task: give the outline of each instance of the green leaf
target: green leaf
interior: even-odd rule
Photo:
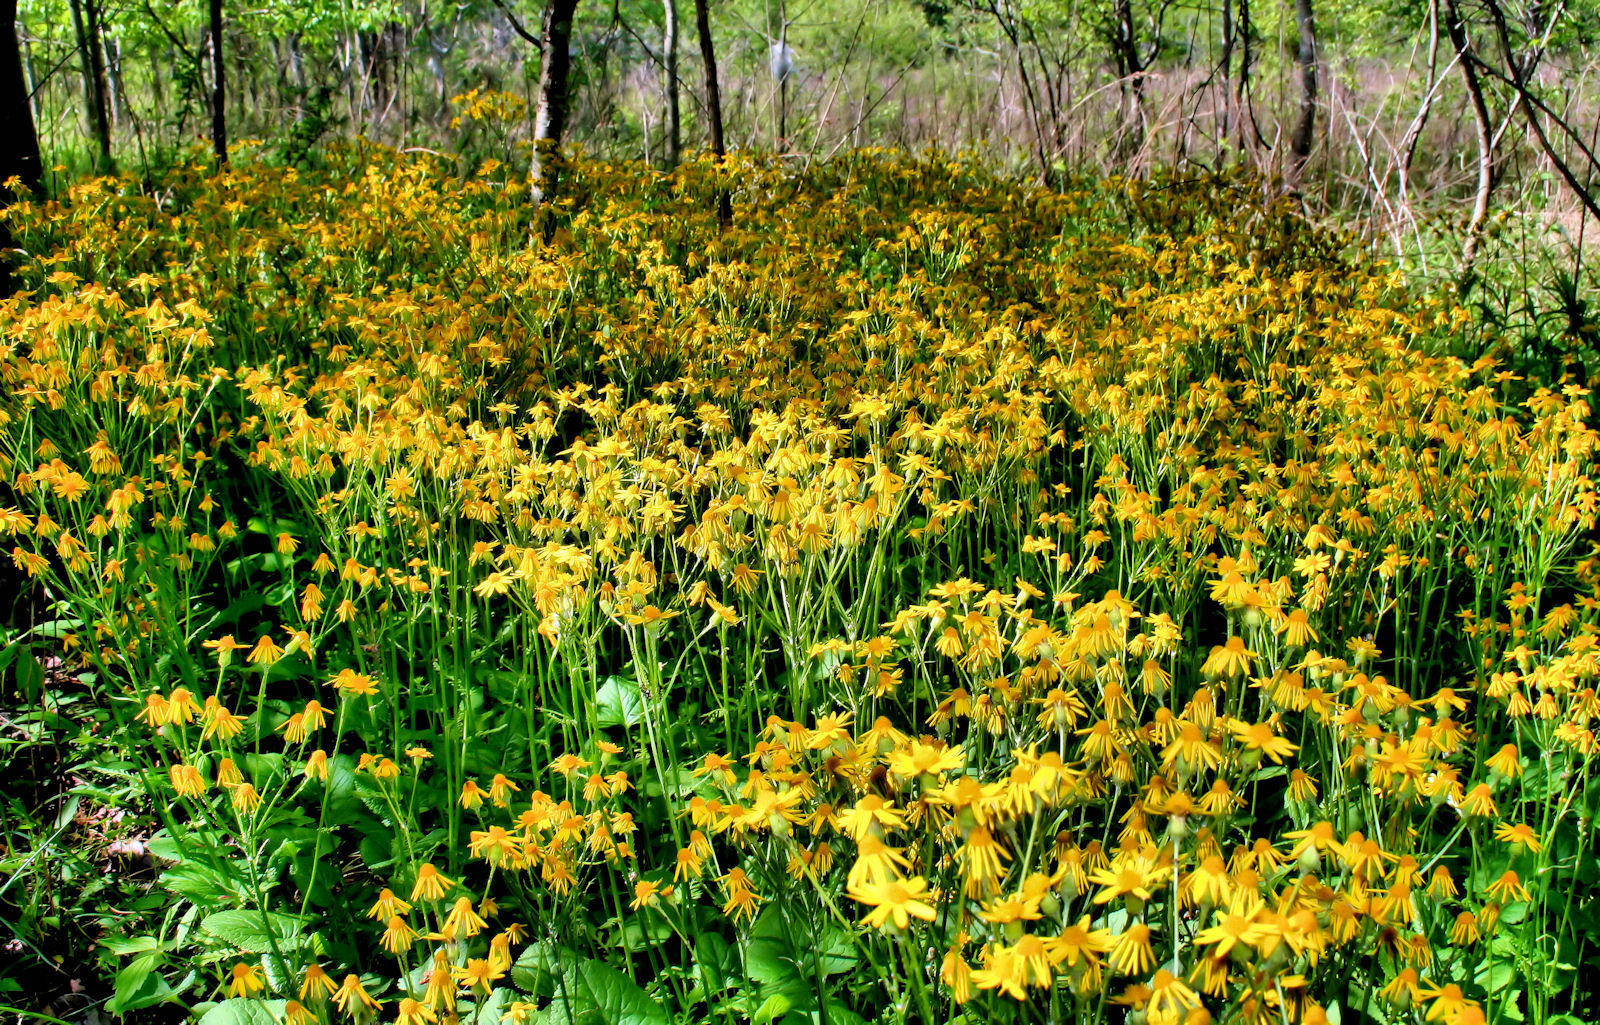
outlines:
[[[605,1025],[672,1025],[672,1019],[666,1010],[623,973],[599,961],[585,960],[576,965],[576,991],[586,997],[598,1011]]]
[[[359,841],[358,850],[363,863],[367,868],[377,871],[385,869],[395,861],[393,836],[370,832]]]
[[[781,993],[774,993],[763,1002],[752,1017],[752,1025],[766,1025],[786,1015],[792,1006],[791,1001]]]
[[[155,937],[146,935],[130,937],[126,939],[108,936],[97,941],[96,945],[105,951],[117,956],[122,956],[159,949],[160,943]]]
[[[39,625],[34,628],[33,632],[39,635],[58,639],[70,632],[76,631],[82,628],[83,620],[76,618],[64,618],[47,622]]]
[[[1496,993],[1503,989],[1517,978],[1517,972],[1515,967],[1509,959],[1502,959],[1486,965],[1478,972],[1474,981],[1490,993]]]
[[[605,1025],[673,1025],[667,1011],[624,974],[601,961],[579,957],[570,951],[544,943],[535,943],[524,951],[512,968],[512,981],[519,990],[537,997],[551,996],[560,1007],[552,1006],[549,1020],[563,1022],[568,1018]]]
[[[486,1025],[499,1022],[506,1009],[515,998],[515,992],[507,988],[497,987],[491,991],[488,997],[469,1014],[464,1015],[465,1020],[482,1022]]]
[[[844,1004],[830,999],[825,1002],[826,1020],[832,1025],[865,1025],[865,1019]]]
[[[858,960],[848,934],[835,927],[827,927],[816,936],[800,921],[787,919],[777,906],[769,905],[757,918],[744,949],[745,970],[753,981],[790,988],[798,982],[809,993],[813,976],[818,972],[824,977],[853,969]]]
[[[201,923],[202,930],[224,941],[237,950],[252,953],[267,953],[273,949],[274,941],[281,949],[301,934],[302,923],[288,915],[237,910],[229,910],[208,915]]]
[[[617,939],[614,945],[628,949],[639,949],[658,945],[670,941],[674,935],[671,926],[659,917],[651,916],[632,916],[612,935]]]
[[[569,952],[561,951],[545,941],[538,941],[527,946],[511,968],[511,978],[517,989],[526,994],[541,998],[548,998],[554,991],[554,978],[560,963],[573,957]]]
[[[607,678],[596,693],[596,711],[598,725],[602,727],[617,726],[631,727],[643,722],[643,702],[638,683],[634,680],[613,676]]]
[[[208,619],[205,623],[193,631],[187,639],[191,643],[203,637],[208,637],[220,628],[240,621],[243,617],[260,609],[265,603],[265,595],[258,591],[251,591]],[[238,560],[229,564],[230,572],[236,567]]]
[[[231,998],[216,1004],[200,1018],[198,1025],[278,1025],[285,1011],[286,1002],[282,1000],[266,1000]]]
[[[17,660],[14,672],[18,691],[26,703],[31,704],[39,700],[43,692],[44,674],[43,668],[28,648],[24,647]]]
[[[163,885],[202,908],[241,903],[249,896],[242,882],[192,861],[174,866],[163,873],[161,879]]]
[[[118,1014],[150,1006],[165,1001],[173,991],[156,971],[162,959],[160,950],[150,950],[135,957],[115,976],[113,996],[106,1006],[108,1010]]]

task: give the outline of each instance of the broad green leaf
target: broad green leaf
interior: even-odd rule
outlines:
[[[237,950],[252,953],[266,953],[272,950],[274,942],[280,949],[299,936],[302,927],[299,921],[287,915],[239,910],[227,910],[208,915],[201,923],[202,930],[224,941]]]
[[[600,1014],[601,1021],[608,1025],[672,1025],[672,1019],[665,1009],[623,973],[598,960],[585,960],[575,965],[576,991],[588,1000]]]
[[[766,1025],[783,1017],[792,1007],[791,1001],[781,993],[774,993],[763,1002],[752,1017],[752,1025]]]
[[[211,617],[189,635],[188,639],[191,643],[202,638],[208,638],[213,634],[219,632],[221,628],[237,622],[243,617],[260,609],[265,603],[265,595],[258,591],[251,591]]]
[[[97,946],[107,952],[117,956],[122,956],[159,949],[160,945],[159,941],[153,936],[143,935],[124,939],[108,936],[97,941]]]
[[[734,950],[720,934],[713,932],[705,932],[698,935],[695,941],[695,963],[697,975],[708,992],[720,993],[738,984],[740,973]]]
[[[546,1009],[550,1022],[565,1022],[567,1018],[604,1025],[671,1025],[672,1019],[669,1013],[626,975],[601,961],[579,957],[570,951],[544,943],[535,943],[524,951],[512,968],[512,982],[521,991],[537,997],[553,999],[556,1003]]]
[[[824,927],[815,938],[806,923],[786,918],[779,908],[770,904],[757,918],[744,949],[745,972],[755,981],[790,988],[798,979],[808,991],[812,988],[811,980],[817,973],[826,976],[850,970],[858,960],[848,935],[838,928]]]
[[[239,881],[195,862],[185,862],[167,869],[160,877],[163,885],[201,907],[213,907],[244,902],[248,895],[246,887]]]
[[[1498,959],[1484,966],[1476,975],[1475,981],[1490,993],[1497,993],[1517,978],[1518,973],[1513,963],[1508,959]]]
[[[371,833],[361,839],[358,849],[364,865],[375,871],[385,869],[394,862],[394,844],[393,837]]]
[[[1506,905],[1500,914],[1499,921],[1503,924],[1509,925],[1521,923],[1526,918],[1529,906],[1527,902],[1517,901]]]
[[[39,700],[43,692],[44,674],[43,668],[28,649],[24,648],[16,662],[14,673],[18,691],[25,702],[31,704]]]
[[[172,991],[165,981],[156,970],[162,959],[160,950],[151,950],[136,956],[117,974],[113,986],[113,996],[106,1006],[108,1010],[119,1014],[160,1003],[169,997]]]
[[[632,916],[613,935],[618,937],[616,946],[623,949],[638,949],[651,946],[656,946],[672,939],[674,934],[670,925],[658,916]]]
[[[463,1014],[464,1021],[481,1021],[487,1025],[499,1022],[504,1011],[516,997],[515,991],[502,987],[494,988],[487,998],[470,1012]]]
[[[511,977],[514,985],[522,992],[536,997],[547,998],[554,992],[553,979],[560,961],[570,959],[571,955],[544,941],[537,941],[528,945],[512,966]]]
[[[59,639],[68,633],[76,631],[82,628],[83,624],[82,620],[77,618],[64,618],[47,622],[34,627],[33,632],[41,636]]]
[[[865,1025],[865,1019],[842,1003],[830,999],[825,1001],[826,1019],[830,1025]]]
[[[278,1025],[282,1020],[286,1005],[286,1001],[230,998],[215,1005],[202,1016],[198,1025]]]
[[[643,702],[638,683],[634,680],[613,676],[607,678],[596,693],[596,712],[598,725],[602,727],[617,726],[633,727],[643,721]]]

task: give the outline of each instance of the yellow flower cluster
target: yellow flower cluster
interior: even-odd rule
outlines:
[[[1490,352],[1452,355],[1470,318],[1274,210],[1238,209],[1207,183],[1107,184],[1050,194],[1000,182],[965,162],[864,152],[797,176],[776,162],[692,163],[671,177],[580,160],[530,232],[525,185],[495,164],[458,178],[434,158],[360,150],[308,174],[245,163],[217,179],[179,170],[161,197],[106,179],[7,214],[30,253],[26,290],[0,304],[0,530],[18,574],[56,595],[79,624],[63,645],[98,673],[98,696],[148,736],[146,784],[180,797],[178,822],[265,852],[272,833],[313,823],[302,865],[277,884],[295,909],[329,916],[331,855],[360,857],[369,935],[337,938],[349,964],[394,963],[387,990],[354,973],[338,985],[306,947],[236,961],[218,986],[236,1000],[279,988],[296,1023],[394,1010],[402,1022],[444,1021],[492,999],[521,1021],[550,993],[509,993],[517,925],[488,936],[495,893],[556,935],[558,922],[637,975],[644,940],[689,960],[707,930],[745,947],[781,917],[844,931],[862,1015],[1010,1014],[1020,1001],[1090,1020],[1319,1022],[1383,1003],[1386,1016],[1467,1025],[1568,984],[1556,950],[1579,888],[1572,854],[1588,826],[1600,655],[1594,432],[1584,386],[1520,381]],[[494,116],[508,98],[481,94],[461,104],[466,119]],[[711,199],[733,184],[738,218],[724,231]]]

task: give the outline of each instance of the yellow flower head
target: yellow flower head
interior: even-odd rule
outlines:
[[[410,900],[414,902],[420,900],[441,900],[455,883],[441,873],[430,863],[425,863],[418,868],[416,880],[410,895]]]
[[[241,962],[234,964],[230,971],[227,984],[229,995],[235,998],[250,998],[265,990],[265,982],[256,965]]]

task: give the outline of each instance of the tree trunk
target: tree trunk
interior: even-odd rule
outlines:
[[[42,183],[42,163],[29,95],[24,76],[17,26],[18,0],[0,0],[0,204],[14,198],[3,183],[16,176],[27,190],[38,192]]]
[[[213,149],[219,165],[226,166],[228,162],[225,97],[225,86],[226,78],[223,39],[223,0],[209,0],[209,36],[213,76],[212,101],[212,137]]]
[[[1440,17],[1439,0],[1428,0],[1428,27],[1429,35],[1426,78],[1423,98],[1398,147],[1397,171],[1399,202],[1404,216],[1411,218],[1411,196],[1410,179],[1418,144],[1430,116],[1437,92],[1438,79],[1439,21]]]
[[[1308,160],[1314,143],[1318,88],[1317,75],[1317,43],[1312,0],[1296,0],[1296,16],[1298,37],[1297,60],[1300,76],[1300,102],[1298,118],[1290,138],[1290,150],[1288,172],[1288,184],[1291,192],[1298,194],[1301,188],[1305,166]]]
[[[110,129],[103,50],[99,36],[99,12],[97,0],[71,0],[69,6],[82,68],[84,101],[97,151],[95,172],[103,174],[112,172]]]
[[[709,21],[708,0],[694,0],[696,28],[705,77],[707,117],[709,122],[710,146],[720,166],[726,154],[720,86],[712,34]],[[731,196],[726,188],[718,188],[716,198],[719,223],[725,228],[731,224]]]
[[[166,89],[162,71],[163,67],[171,67],[171,61],[164,56],[170,56],[172,48],[168,45],[165,49],[165,55],[153,44],[147,49],[150,59],[151,81],[151,97],[153,109],[158,112],[166,109]]]
[[[1233,55],[1236,43],[1233,4],[1232,0],[1223,0],[1221,10],[1222,32],[1221,52],[1218,61],[1218,71],[1221,81],[1221,99],[1217,107],[1219,121],[1217,135],[1217,162],[1220,167],[1225,159],[1228,142],[1231,132],[1230,106],[1232,102]]]
[[[679,27],[676,0],[664,0],[664,19],[665,23],[663,47],[664,71],[667,103],[666,148],[665,158],[668,169],[676,168],[680,158],[681,136],[678,72]]]
[[[1476,67],[1466,27],[1455,0],[1447,0],[1446,15],[1446,30],[1456,54],[1473,112],[1478,152],[1478,175],[1473,209],[1469,222],[1463,252],[1463,268],[1469,270],[1474,262],[1480,242],[1494,184],[1494,140],[1489,113]]]
[[[17,22],[18,0],[0,0],[0,208],[18,198],[4,183],[17,178],[24,189],[38,192],[42,183],[42,165],[28,89],[25,78]],[[12,284],[8,258],[0,254],[0,295],[9,294]],[[0,250],[9,250],[13,244],[6,221],[0,218]]]
[[[1253,25],[1249,0],[1238,0],[1237,32],[1240,50],[1239,76],[1235,84],[1235,116],[1241,151],[1265,144],[1255,119],[1251,78],[1254,59],[1252,48],[1253,36]]]
[[[102,31],[106,58],[109,106],[112,124],[119,125],[131,120],[133,115],[129,103],[123,66],[124,51],[122,42],[113,38],[105,38]]]
[[[789,23],[786,4],[780,0],[778,11],[779,27],[777,48],[773,53],[770,69],[776,81],[777,126],[774,147],[778,152],[788,152],[790,148],[788,137],[788,83],[792,68],[792,53],[787,42],[787,31]]]
[[[1124,131],[1119,147],[1124,155],[1138,152],[1143,148],[1145,139],[1144,81],[1144,68],[1139,49],[1137,31],[1131,0],[1116,0],[1113,11],[1113,46],[1124,103],[1123,115]]]
[[[111,164],[110,143],[110,131],[114,121],[114,111],[111,106],[101,6],[99,0],[83,0],[87,22],[87,29],[97,108],[97,119],[104,127],[99,141],[103,164],[109,168]]]
[[[570,44],[573,18],[578,0],[547,0],[543,20],[543,50],[534,125],[534,154],[530,176],[533,202],[537,206],[552,191],[558,173],[559,151],[568,112],[568,82],[570,70]]]
[[[1048,187],[1055,186],[1054,167],[1058,153],[1048,140],[1044,124],[1045,113],[1030,72],[1025,50],[1023,36],[1024,30],[1014,9],[1008,3],[1003,11],[995,0],[990,0],[989,11],[1009,46],[1018,75],[1019,84],[1022,90],[1025,110],[1035,143],[1035,158],[1039,167],[1040,181]],[[1122,88],[1127,89],[1124,81]]]

